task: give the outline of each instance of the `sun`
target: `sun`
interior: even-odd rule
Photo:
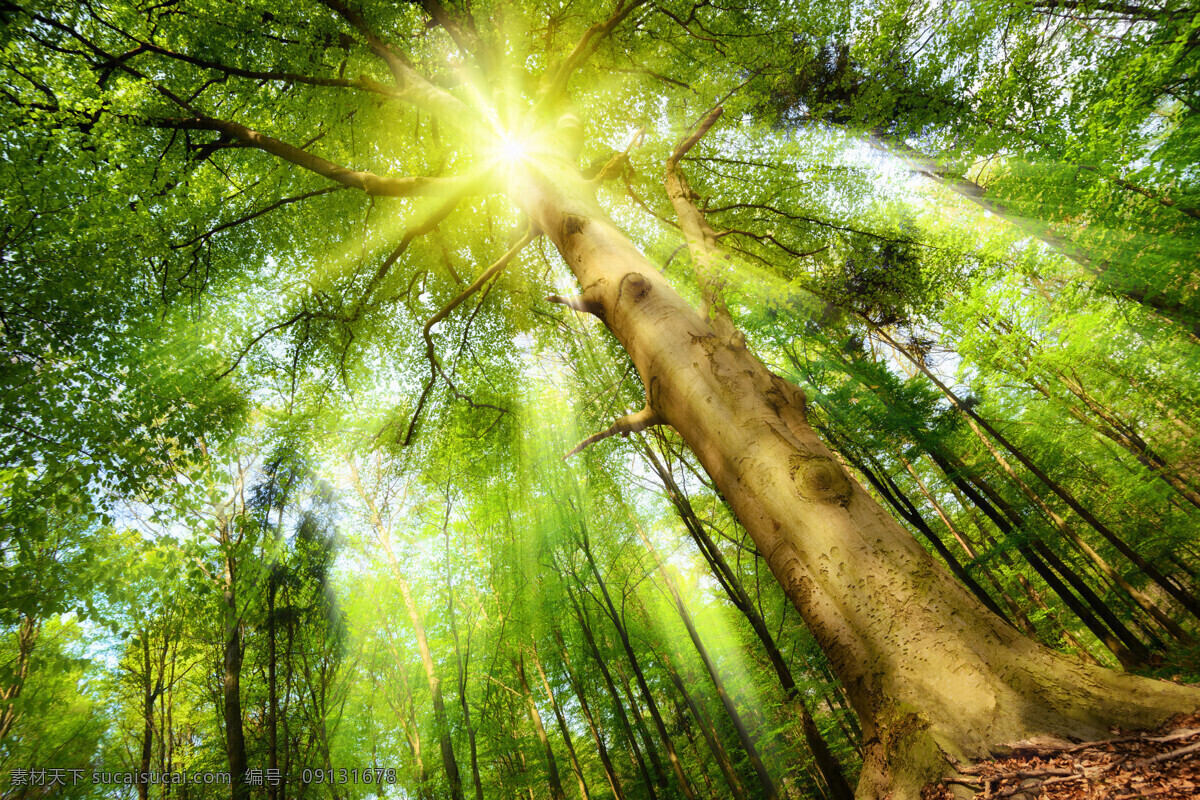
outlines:
[[[506,132],[501,134],[496,149],[497,158],[509,164],[513,164],[523,160],[529,155],[529,147],[526,141],[521,137]]]

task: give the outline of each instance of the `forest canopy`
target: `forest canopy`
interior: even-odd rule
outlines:
[[[1027,741],[1089,742],[1200,710],[1200,355],[1199,9],[1178,1],[974,0],[814,4],[733,0],[276,0],[0,1],[0,798],[320,797],[916,800],[927,783],[949,779],[964,796],[981,787],[976,765]]]

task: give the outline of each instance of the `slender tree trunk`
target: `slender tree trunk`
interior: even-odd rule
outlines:
[[[1149,599],[1132,587],[1089,546],[1083,541],[1069,524],[1059,515],[1030,487],[1020,477],[1012,467],[995,448],[975,423],[969,417],[966,422],[1007,476],[1029,500],[1037,506],[1056,528],[1106,575],[1129,593],[1136,601]],[[1093,610],[1097,612],[1128,648],[1132,657],[1142,664],[1147,663],[1149,654],[1144,643],[1137,639],[1119,619],[1109,610],[1107,605],[1097,597],[1093,604]],[[1155,619],[1162,618],[1169,630],[1176,631],[1183,641],[1188,638],[1174,621],[1150,602],[1149,606],[1159,613]]]
[[[836,670],[862,722],[868,751],[857,797],[915,800],[926,781],[944,775],[953,763],[984,757],[999,745],[1037,733],[1099,738],[1111,723],[1151,727],[1181,710],[1200,708],[1200,691],[1091,668],[1035,644],[991,613],[956,582],[840,468],[808,424],[804,394],[768,371],[735,336],[723,337],[681,297],[605,216],[575,167],[549,155],[513,174],[510,195],[557,247],[584,292],[568,304],[600,318],[629,354],[646,390],[646,407],[614,424],[605,434],[637,431],[651,424],[672,424],[708,472]]]
[[[1088,606],[1084,605],[1059,578],[1056,570],[1083,594],[1087,602],[1092,603],[1091,590],[1058,557],[1044,542],[1034,539],[1027,543],[1019,543],[1016,548],[1022,556],[1071,611],[1122,663],[1134,663],[1135,659],[1124,644],[1109,631]],[[972,483],[988,497],[986,501],[959,474],[947,461],[948,455],[930,453],[935,461],[959,487],[997,526],[1003,533],[1009,536],[1023,528],[1025,521],[988,483],[972,473],[966,473]],[[962,462],[954,461],[959,470],[963,468]],[[1093,604],[1101,604],[1098,597]]]
[[[1120,552],[1193,614],[1200,619],[1200,602],[1167,580],[1161,572],[1138,554],[1126,543],[1098,519],[1069,492],[1058,483],[1054,481],[1017,447],[968,407],[918,358],[877,327],[872,328],[899,352],[905,355],[943,394],[962,415],[982,428],[1077,514]]]
[[[276,628],[276,621],[275,603],[277,590],[276,565],[271,565],[268,572],[268,614],[267,618],[268,658],[268,687],[268,722],[267,726],[268,740],[268,769],[274,771],[279,770],[278,749],[278,714]],[[269,800],[276,800],[280,787],[268,780],[267,791]]]
[[[236,582],[236,566],[230,549],[225,560],[225,584],[223,593],[224,609],[224,660],[223,699],[227,760],[231,777],[231,791],[233,800],[248,800],[251,791],[245,780],[248,765],[244,735],[241,703],[240,682],[243,653],[242,649],[240,620],[237,609]]]
[[[21,618],[17,631],[17,656],[12,683],[0,690],[0,701],[5,704],[0,715],[0,743],[3,743],[19,716],[16,702],[22,691],[28,675],[32,655],[40,629],[40,623],[33,617],[25,613]]]
[[[663,744],[667,757],[680,788],[687,800],[695,800],[694,792],[689,781],[684,772],[656,702],[646,680],[626,629],[608,591],[607,585],[597,567],[585,529],[582,533],[583,552],[600,589],[611,619],[627,655],[629,663],[648,710]]]
[[[613,664],[619,680],[618,685],[633,720],[633,724],[641,742],[651,759],[652,763],[657,763],[661,766],[661,758],[658,753],[658,746],[645,721],[646,714],[642,709],[637,697],[632,689],[630,680],[620,661],[614,660]],[[664,791],[668,791],[667,784],[667,777],[665,772],[658,776]]]
[[[830,800],[851,800],[853,792],[840,766],[819,731],[803,699],[792,674],[770,631],[742,583],[702,524],[670,472],[647,445],[643,450],[658,476],[678,515],[708,563],[731,601],[746,618],[763,646],[792,710],[800,717],[807,745],[830,790]]]
[[[452,634],[454,640],[456,660],[458,667],[458,686],[460,705],[463,714],[464,724],[467,730],[471,761],[472,778],[475,791],[476,800],[483,800],[483,790],[479,768],[476,730],[471,716],[467,694],[467,668],[469,663],[471,648],[469,630],[465,652],[460,651],[459,638],[455,618],[452,598],[449,611]]]
[[[682,732],[695,759],[695,763],[700,766],[699,773],[708,797],[712,797],[715,791],[713,782],[705,765],[705,757],[701,751],[694,733],[690,715],[684,709],[679,696],[671,696],[671,703],[674,713],[674,727]]]
[[[356,468],[351,465],[353,479],[360,497],[366,502],[377,539],[387,558],[394,579],[401,592],[415,635],[431,697],[443,763],[452,800],[464,800],[461,777],[454,751],[441,688],[441,679],[437,672],[428,643],[424,623],[418,610],[409,585],[391,546],[390,536],[374,502],[363,487]]]
[[[1181,476],[1178,466],[1170,463],[1146,442],[1134,427],[1090,395],[1084,388],[1078,378],[1071,378],[1058,371],[1054,371],[1058,381],[1080,400],[1091,413],[1086,412],[1078,406],[1058,397],[1044,384],[1032,376],[1026,376],[1026,382],[1049,401],[1061,405],[1077,420],[1097,433],[1113,442],[1130,454],[1150,472],[1169,486],[1182,498],[1200,509],[1200,494],[1190,482]]]
[[[144,629],[140,632],[143,666],[143,697],[142,707],[143,725],[139,771],[143,779],[138,781],[137,788],[139,800],[147,800],[150,785],[143,778],[149,771],[153,754],[154,728],[154,706],[155,696],[149,637],[149,629]]]
[[[544,751],[547,763],[549,786],[553,800],[565,800],[566,796],[562,786],[556,760],[535,701],[527,681],[524,664],[524,655],[523,651],[513,663],[525,701],[529,717]]]
[[[280,711],[280,717],[282,725],[282,736],[284,748],[280,782],[277,795],[281,798],[287,798],[290,769],[293,763],[291,741],[289,729],[289,714],[294,672],[294,645],[295,627],[294,623],[289,621],[287,625],[286,666],[283,686],[284,690],[284,697]],[[285,589],[285,599],[288,594]]]
[[[557,722],[564,741],[572,768],[576,775],[580,790],[580,795],[583,800],[589,800],[590,796],[582,767],[577,756],[566,719],[554,695],[546,673],[538,655],[536,645],[531,643],[530,653]]]
[[[609,752],[595,718],[591,710],[581,683],[573,672],[568,652],[559,629],[555,628],[554,633],[568,678],[580,706],[581,711],[592,735],[600,759],[615,800],[626,800],[618,775],[611,761]]]
[[[659,573],[670,594],[691,641],[707,671],[721,703],[734,728],[743,749],[746,753],[765,797],[769,800],[777,800],[778,794],[773,780],[763,763],[756,744],[741,714],[729,694],[715,662],[710,655],[701,638],[693,620],[676,585],[664,565],[652,543],[638,526],[639,535],[657,564]]]
[[[665,654],[658,654],[665,669],[700,729],[708,747],[729,787],[733,797],[737,800],[747,800],[746,791],[719,737],[707,715],[691,696],[683,679]]]
[[[645,786],[652,800],[656,797],[656,788],[666,788],[666,777],[653,749],[648,753],[653,765],[656,780],[652,779],[622,699],[615,683],[595,640],[590,626],[577,599],[568,586],[568,591],[580,628],[593,659],[600,671],[613,703],[617,718],[621,724],[622,730],[633,754]]]

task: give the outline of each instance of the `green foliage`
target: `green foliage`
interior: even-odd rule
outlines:
[[[229,766],[227,691],[236,676],[248,765],[282,770],[292,797],[307,770],[390,769],[405,794],[447,797],[453,758],[466,796],[505,797],[545,789],[553,771],[529,710],[539,717],[567,795],[578,790],[567,737],[591,796],[682,796],[665,754],[670,741],[690,782],[713,797],[761,790],[715,685],[722,682],[777,782],[813,798],[826,792],[760,629],[765,629],[845,774],[858,772],[860,729],[836,677],[710,479],[671,431],[599,441],[564,464],[562,454],[647,400],[627,353],[595,320],[544,300],[581,290],[545,231],[473,295],[464,290],[527,230],[508,173],[554,161],[573,145],[606,213],[689,299],[700,301],[700,284],[661,181],[666,157],[717,102],[726,112],[679,164],[724,255],[723,297],[752,350],[808,392],[810,422],[898,517],[1043,642],[1115,665],[1101,633],[1115,620],[1148,646],[1147,673],[1196,677],[1196,613],[1179,598],[1200,591],[1197,351],[1196,16],[1184,3],[994,2],[838,4],[548,3],[223,2],[79,4],[42,0],[0,10],[0,657],[0,770],[55,764],[139,770],[146,745],[153,770],[222,771]],[[1077,574],[1113,618],[1092,627],[1027,556],[1040,546]],[[369,197],[347,174],[469,180],[471,192]],[[304,786],[305,797],[386,796],[361,781]],[[703,664],[666,586],[675,581],[716,668]],[[263,145],[267,135],[336,166],[326,169]],[[1049,512],[1065,517],[1093,555],[1068,537]],[[229,787],[206,785],[187,796],[228,797]],[[572,53],[586,55],[561,82],[555,76]],[[503,142],[525,144],[526,154],[496,155]],[[1068,494],[1114,536],[1080,517]],[[1135,592],[1181,628],[1175,635]]]

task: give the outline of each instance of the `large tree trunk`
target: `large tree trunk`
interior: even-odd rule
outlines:
[[[950,763],[986,757],[1004,744],[1039,734],[1099,738],[1111,723],[1151,727],[1178,711],[1200,708],[1200,691],[1078,664],[1029,640],[987,610],[945,572],[838,464],[807,423],[804,393],[766,369],[735,336],[723,338],[668,283],[605,216],[575,169],[563,161],[546,160],[513,181],[512,197],[554,243],[584,290],[568,304],[598,316],[628,352],[645,385],[647,407],[617,422],[609,433],[636,431],[658,422],[672,425],[697,456],[829,658],[862,722],[867,755],[857,797],[905,800],[918,797],[923,784],[950,771]]]

